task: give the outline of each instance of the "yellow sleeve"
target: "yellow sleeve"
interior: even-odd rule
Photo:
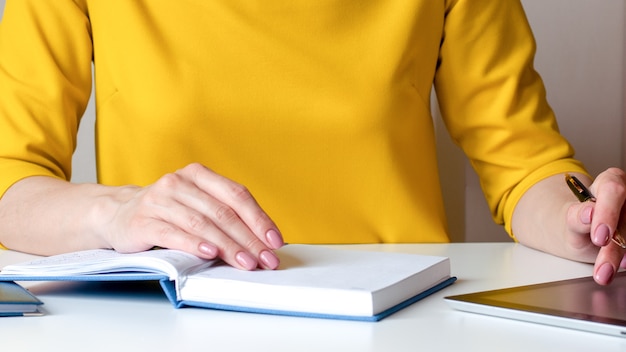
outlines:
[[[465,152],[478,175],[494,220],[498,223],[504,223],[506,229],[512,236],[510,225],[513,211],[519,199],[528,188],[545,177],[567,171],[584,171],[582,164],[573,158],[574,151],[570,144],[560,135],[555,117],[547,102],[544,84],[532,65],[536,48],[532,33],[520,2],[516,0],[499,1],[485,0],[458,0],[448,2],[444,32],[435,82],[435,86],[444,119],[453,139]]]
[[[67,179],[71,176],[71,159],[76,143],[76,136],[80,120],[90,96],[92,51],[90,28],[85,5],[71,0],[42,1],[34,0],[7,1],[0,29],[0,111],[0,177],[0,197],[18,180],[35,175],[47,175]]]

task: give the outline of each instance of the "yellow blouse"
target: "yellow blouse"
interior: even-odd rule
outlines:
[[[510,229],[511,214],[522,193],[539,179],[561,172],[583,171],[569,144],[560,136],[541,81],[532,65],[535,43],[519,1],[467,0],[313,0],[196,0],[176,1],[154,0],[8,0],[0,30],[0,196],[16,181],[35,174],[69,179],[78,126],[91,91],[93,61],[97,110],[96,147],[99,182],[109,185],[146,184],[191,162],[199,162],[247,186],[281,229],[287,242],[316,243],[411,242],[444,242],[448,240],[437,167],[430,101],[433,83],[446,124],[454,140],[463,148],[477,172],[495,220]]]

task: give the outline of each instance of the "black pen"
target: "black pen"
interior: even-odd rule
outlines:
[[[595,203],[596,199],[593,195],[579,179],[569,174],[565,174],[565,180],[567,184],[570,189],[578,199],[581,202],[590,201]],[[614,243],[621,247],[621,248],[626,249],[626,241],[616,229],[614,234],[611,239]]]

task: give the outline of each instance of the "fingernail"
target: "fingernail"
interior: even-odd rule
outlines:
[[[198,247],[199,251],[204,254],[205,254],[210,257],[213,258],[217,257],[218,253],[218,249],[213,245],[206,243],[201,243]]]
[[[277,231],[272,229],[272,230],[267,231],[266,236],[266,238],[269,244],[275,249],[281,248],[284,244],[283,238],[282,237]]]
[[[248,254],[244,252],[238,252],[235,257],[237,261],[244,269],[248,270],[252,270],[256,268],[257,264],[256,260],[253,258]]]
[[[625,269],[626,267],[626,256],[624,256],[621,261],[620,264],[620,268]]]
[[[610,230],[606,224],[602,224],[597,227],[595,232],[594,235],[594,243],[597,245],[602,246],[606,244],[608,242],[610,234]]]
[[[595,275],[595,281],[599,283],[604,285],[609,284],[613,280],[614,272],[612,265],[608,263],[605,263],[601,265],[601,266],[597,271]]]
[[[269,251],[262,251],[259,257],[267,269],[277,269],[280,263],[279,259],[276,255]]]
[[[582,212],[581,215],[581,222],[584,224],[590,224],[592,220],[592,212],[593,208],[591,207],[585,207]]]

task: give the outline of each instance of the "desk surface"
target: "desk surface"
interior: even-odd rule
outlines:
[[[592,275],[592,266],[556,258],[512,243],[467,243],[459,244],[362,245],[346,247],[364,250],[377,250],[447,256],[451,258],[452,273],[459,278],[455,284],[377,323],[326,320],[216,311],[196,308],[174,309],[156,283],[92,283],[54,282],[22,283],[45,302],[46,315],[42,317],[0,318],[0,345],[3,351],[152,351],[341,351],[476,351],[495,350],[518,351],[626,351],[626,339],[467,313],[453,310],[442,299],[448,295]],[[28,255],[0,249],[0,266],[30,259]]]

